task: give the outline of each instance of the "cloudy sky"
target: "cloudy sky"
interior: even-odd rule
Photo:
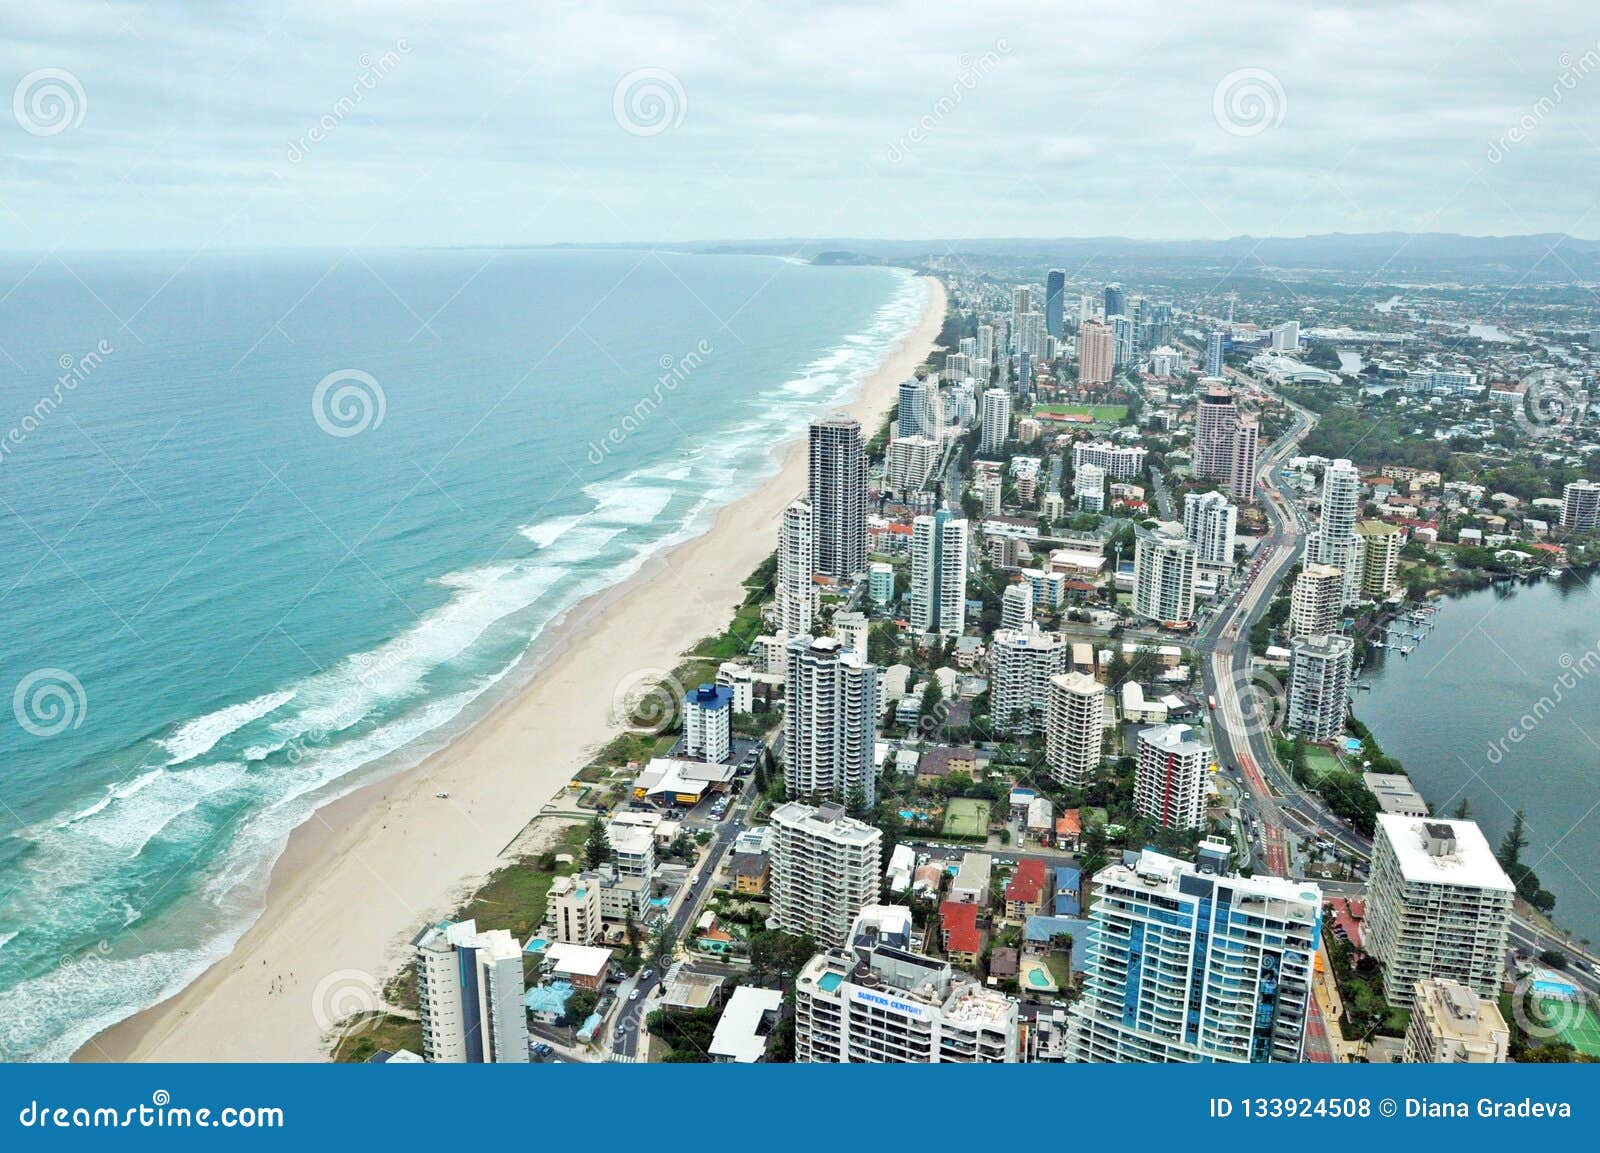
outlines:
[[[1600,235],[1600,11],[1591,1],[1294,4],[1293,0],[927,3],[603,3],[490,0],[201,4],[154,0],[4,0],[0,109],[0,250],[653,241],[780,237],[1124,236],[1166,238],[1389,230]]]

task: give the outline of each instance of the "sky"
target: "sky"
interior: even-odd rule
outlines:
[[[1592,1],[1296,4],[1295,0],[923,3],[567,3],[491,0],[208,4],[150,0],[0,1],[0,171],[0,250],[23,252],[319,246],[477,245],[857,237],[1125,236],[1154,239],[1389,231],[1600,234],[1600,10]]]

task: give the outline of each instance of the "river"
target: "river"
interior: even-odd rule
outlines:
[[[1569,576],[1532,585],[1497,587],[1439,601],[1433,628],[1408,658],[1388,650],[1362,674],[1371,691],[1358,692],[1353,707],[1388,754],[1399,758],[1436,813],[1448,816],[1464,796],[1492,844],[1498,846],[1517,808],[1525,810],[1529,845],[1522,856],[1557,899],[1555,918],[1581,938],[1600,939],[1600,657],[1600,579]]]

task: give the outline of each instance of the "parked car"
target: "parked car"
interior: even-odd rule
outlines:
[[[641,991],[637,988],[630,991],[628,999],[630,1002],[635,1001],[639,998]]]

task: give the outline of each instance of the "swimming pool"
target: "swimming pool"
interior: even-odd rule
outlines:
[[[844,979],[841,974],[829,972],[823,975],[818,982],[819,988],[824,992],[832,992],[837,989]]]
[[[1049,989],[1054,987],[1054,983],[1048,973],[1040,967],[1031,967],[1027,974],[1027,983],[1036,988]]]

